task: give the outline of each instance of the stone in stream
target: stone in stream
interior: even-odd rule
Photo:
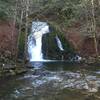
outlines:
[[[15,72],[17,74],[22,74],[27,72],[28,71],[24,68],[18,68],[20,69],[16,69]]]

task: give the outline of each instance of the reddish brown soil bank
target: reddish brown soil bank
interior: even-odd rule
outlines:
[[[93,38],[83,34],[78,30],[80,30],[79,27],[80,26],[76,27],[66,28],[66,31],[64,33],[66,34],[66,38],[70,43],[76,50],[79,53],[83,56],[87,57],[90,56],[95,56],[95,52]],[[15,55],[17,46],[17,42],[18,32],[13,23],[14,22],[6,22],[0,21],[0,56],[1,54],[4,55]],[[100,55],[100,36],[98,36],[98,51]],[[100,30],[100,29],[97,30],[99,34]]]
[[[0,21],[0,54],[5,55],[9,55],[7,56],[11,55],[15,55],[17,45],[16,47],[17,43],[16,44],[18,34],[14,24],[12,22],[8,22]]]
[[[82,56],[86,57],[91,56],[95,57],[96,53],[95,52],[94,42],[94,38],[91,36],[86,35],[88,34],[84,34],[79,31],[79,27],[77,28],[68,28],[66,31],[66,37],[76,50],[76,51],[82,55]],[[98,49],[99,55],[100,53],[100,38],[99,34],[98,34],[97,35]],[[99,33],[100,31],[97,32]]]

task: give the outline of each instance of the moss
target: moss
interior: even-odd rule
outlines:
[[[21,33],[20,33],[19,46],[18,45],[19,51],[19,58],[22,58],[24,56],[24,52],[25,40],[25,33],[23,32]]]
[[[63,46],[66,51],[71,53],[75,51],[75,49],[71,46],[69,42],[65,37],[65,33],[63,33],[55,29],[54,28],[54,32],[50,33],[54,35],[51,36],[54,36],[58,35],[58,36],[61,41]]]
[[[43,37],[43,52],[44,56],[50,59],[54,59],[52,58],[59,60],[57,59],[61,59],[62,55],[73,54],[74,53],[74,49],[69,43],[66,39],[64,35],[65,34],[60,32],[54,28],[52,28],[50,33],[49,34],[45,34]],[[55,40],[56,34],[58,36],[62,43],[64,50],[65,51],[61,51],[57,45],[56,38]]]

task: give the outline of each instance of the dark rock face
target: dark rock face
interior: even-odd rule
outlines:
[[[70,45],[68,41],[66,40],[64,36],[61,36],[61,34],[58,34],[58,37],[62,45],[64,50],[63,51],[61,50],[60,49],[58,46],[56,38],[56,34],[54,33],[51,33],[43,35],[42,43],[43,43],[42,47],[42,51],[43,53],[44,59],[59,60],[67,60],[71,58],[74,54],[74,50]]]
[[[16,47],[17,43],[17,39],[18,33],[17,35],[17,30],[13,24],[12,22],[6,22],[0,21],[0,54],[4,56],[8,56],[8,57],[13,55],[14,56],[16,52],[16,49],[17,45]]]
[[[60,60],[61,58],[61,52],[58,47],[56,41],[55,36],[51,36],[51,32],[50,34],[45,34],[43,37],[43,39],[42,43],[43,41],[42,50],[44,57],[44,59],[55,59]]]

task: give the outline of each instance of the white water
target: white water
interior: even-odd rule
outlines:
[[[32,26],[31,33],[28,37],[28,48],[29,60],[32,61],[40,61],[49,62],[47,61],[52,62],[57,61],[59,60],[52,60],[54,61],[47,59],[43,59],[42,46],[42,36],[47,33],[49,33],[49,27],[47,23],[45,22],[32,22]],[[55,36],[57,43],[57,45],[61,51],[64,51],[64,49],[60,40],[58,36],[56,34],[56,38]],[[70,60],[75,61],[80,61],[81,59],[81,57],[77,55],[77,56],[74,57]]]
[[[58,46],[61,51],[64,51],[64,49],[60,40],[58,36],[56,34],[56,38],[57,44]]]
[[[44,59],[43,60],[42,46],[42,38],[43,34],[45,34],[49,32],[49,27],[46,22],[32,22],[32,28],[31,32],[32,32],[28,37],[28,50],[30,61],[43,61]]]
[[[49,33],[49,27],[47,23],[45,22],[34,21],[33,23],[32,21],[32,26],[31,33],[28,37],[28,48],[29,60],[32,61],[52,61],[50,60],[43,59],[42,46],[42,36],[47,33]],[[63,51],[64,51],[62,44],[58,36],[54,37],[56,38],[57,44],[60,50]]]

